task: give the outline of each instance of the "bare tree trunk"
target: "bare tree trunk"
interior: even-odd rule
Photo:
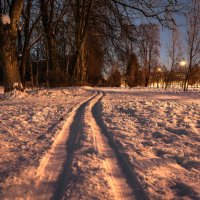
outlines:
[[[40,6],[42,18],[43,28],[44,26],[44,33],[45,31],[48,47],[48,61],[50,73],[49,78],[49,83],[51,87],[59,86],[59,85],[60,76],[59,78],[60,70],[58,59],[58,51],[56,43],[55,28],[54,22],[53,21],[54,17],[55,1],[52,1],[40,0]]]
[[[33,75],[32,62],[30,56],[29,57],[29,69],[30,73],[31,85],[33,91],[34,85],[34,79]]]
[[[190,76],[192,65],[191,60],[192,60],[190,57],[190,61],[188,69],[186,73],[185,79],[183,85],[183,90],[185,93],[188,89],[188,83]]]
[[[150,77],[151,69],[151,65],[149,62],[147,72],[145,79],[145,87],[148,87]],[[151,57],[149,60],[150,63],[151,59]]]
[[[0,28],[0,43],[1,59],[3,64],[4,82],[5,88],[5,92],[11,91],[16,88],[16,89],[23,90],[22,86],[19,72],[17,56],[16,48],[17,36],[17,27],[20,17],[23,6],[23,0],[16,0],[12,2],[10,10],[10,16],[9,14],[10,19],[10,23],[4,24],[1,21]]]
[[[192,12],[187,16],[188,20],[187,40],[187,41],[189,57],[189,63],[185,78],[183,85],[183,90],[186,91],[187,91],[188,87],[189,79],[191,75],[192,66],[197,63],[199,62],[200,50],[200,34],[199,30],[200,24],[199,18],[200,20],[200,4],[199,0],[192,0]]]
[[[37,72],[36,70],[35,80],[35,84],[36,88],[39,88],[39,79],[38,81],[39,75],[39,71],[38,60],[36,64],[36,68]]]
[[[46,62],[46,87],[49,87],[49,65],[48,52],[48,46],[47,44],[45,49],[46,59],[47,57]]]
[[[171,33],[171,40],[169,45],[167,49],[169,58],[171,65],[170,71],[168,75],[167,76],[166,82],[165,89],[166,90],[170,82],[171,77],[175,68],[178,65],[175,63],[179,62],[183,54],[182,51],[181,36],[177,27],[174,27],[174,28]]]
[[[171,76],[172,74],[172,68],[174,67],[171,67],[169,74],[168,73],[165,86],[165,91],[169,85]]]
[[[31,35],[29,31],[30,27],[29,28],[30,20],[30,15],[32,4],[32,0],[29,0],[27,3],[27,5],[25,11],[26,16],[25,17],[24,34],[24,44],[22,54],[20,69],[21,80],[24,87],[25,87],[25,78],[27,62],[29,55],[30,51],[29,50],[29,45],[30,37]]]
[[[5,92],[11,91],[15,88],[18,89],[22,89],[22,88],[19,71],[18,68],[18,64],[16,50],[16,39],[10,37],[10,39],[5,39],[7,40],[4,44],[4,45],[0,47],[2,56],[3,65],[3,69],[5,85]],[[1,44],[1,40],[0,42]]]
[[[85,41],[83,41],[79,56],[78,57],[77,65],[76,68],[77,66],[76,76],[76,80],[80,81],[84,81],[82,82],[86,81],[87,67],[87,62],[86,60],[87,56],[86,43],[86,39],[83,40]]]
[[[50,86],[55,87],[55,86],[59,86],[59,72],[60,74],[58,59],[58,55],[56,43],[55,35],[48,34],[47,36],[48,50],[49,65],[50,69]]]
[[[87,31],[89,23],[90,18],[90,14],[92,7],[93,0],[83,1],[82,4],[77,0],[76,3],[76,31],[75,35],[76,41],[76,49],[75,58],[73,66],[73,75],[75,80],[78,81],[82,81],[86,80],[86,68],[87,70],[86,63],[86,51],[85,47],[86,43],[86,39]]]
[[[27,60],[29,56],[28,53],[29,55],[29,49],[27,48],[28,46],[27,47],[25,43],[24,46],[25,44],[24,49],[24,53],[22,54],[21,65],[20,64],[21,71],[20,69],[21,73],[21,81],[24,88],[26,87],[26,83],[25,78],[26,72]]]

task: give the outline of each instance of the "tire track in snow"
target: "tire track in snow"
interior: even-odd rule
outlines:
[[[98,124],[99,118],[99,112],[96,112],[96,104],[97,106],[100,101],[102,97],[103,99],[103,95],[101,92],[100,94],[91,100],[86,111],[86,114],[88,121],[89,126],[92,128],[93,138],[95,148],[99,153],[103,155],[105,159],[103,164],[105,168],[108,175],[107,180],[112,191],[112,193],[114,197],[114,199],[119,200],[132,200],[136,199],[132,189],[128,183],[125,175],[122,169],[118,159],[115,151],[110,145],[107,137],[104,135],[102,127]]]
[[[73,109],[64,125],[62,130],[56,139],[52,147],[52,149],[48,154],[43,160],[39,169],[38,177],[39,177],[35,188],[32,192],[27,199],[34,200],[36,199],[45,200],[49,199],[56,200],[62,199],[65,189],[67,185],[70,180],[71,172],[71,166],[73,159],[73,154],[78,146],[79,139],[82,129],[86,122],[84,120],[84,115],[88,115],[88,123],[91,127],[93,131],[93,137],[94,145],[98,152],[104,156],[105,158],[104,164],[106,171],[109,175],[107,178],[109,185],[116,200],[122,200],[147,199],[140,188],[138,191],[138,185],[129,181],[136,178],[130,172],[130,166],[121,159],[121,155],[110,139],[109,134],[103,125],[102,118],[98,116],[100,112],[98,108],[100,101],[104,96],[102,92],[99,92],[84,102],[78,105]],[[139,196],[138,193],[142,193]]]
[[[150,199],[149,198],[139,181],[133,168],[131,168],[131,164],[126,157],[126,155],[119,148],[113,136],[112,135],[107,129],[101,117],[100,102],[105,95],[105,93],[103,93],[99,99],[95,102],[93,102],[91,109],[94,120],[93,124],[97,131],[96,132],[94,131],[96,135],[96,141],[98,141],[97,148],[101,150],[104,155],[106,155],[107,161],[106,165],[107,165],[108,170],[110,173],[110,183],[113,184],[113,192],[116,192],[115,199],[146,200]]]
[[[71,167],[73,159],[73,154],[76,149],[79,145],[79,138],[82,130],[83,124],[84,123],[82,119],[84,115],[85,108],[89,103],[89,102],[97,96],[98,96],[98,93],[95,93],[97,94],[91,97],[91,98],[79,106],[79,107],[74,114],[73,117],[72,121],[70,121],[70,125],[69,127],[68,134],[69,136],[66,144],[66,148],[67,158],[65,161],[63,169],[61,173],[60,172],[59,181],[57,185],[56,184],[56,189],[52,198],[50,199],[54,200],[57,200],[62,199],[63,195],[64,195],[65,189],[67,185],[70,180],[71,172]]]
[[[43,200],[47,200],[51,199],[59,200],[62,196],[66,185],[69,178],[70,170],[71,163],[73,158],[73,153],[75,149],[79,134],[80,130],[79,121],[76,120],[81,117],[81,116],[85,107],[91,99],[93,99],[97,94],[96,92],[92,97],[82,102],[74,107],[69,114],[69,116],[64,124],[62,129],[56,138],[51,148],[48,152],[42,159],[36,175],[37,179],[36,183],[28,192],[26,196],[26,200],[34,200],[38,199]],[[25,198],[20,198],[23,199]]]

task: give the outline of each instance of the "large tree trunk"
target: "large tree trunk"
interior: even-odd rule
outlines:
[[[91,9],[92,9],[93,0],[83,1],[79,1],[77,0],[76,3],[76,14],[75,12],[76,18],[76,29],[75,33],[76,43],[76,51],[73,66],[72,65],[73,71],[73,77],[75,80],[76,81],[86,81],[86,77],[87,71],[86,73],[87,68],[86,63],[86,54],[87,54],[86,50],[85,46],[86,47],[87,34],[90,18]]]
[[[84,39],[84,40],[81,47],[79,48],[81,48],[77,56],[77,59],[75,67],[74,76],[76,81],[80,81],[84,82],[86,81],[87,67],[87,59],[86,61],[87,56],[86,41],[86,39]]]
[[[31,83],[32,91],[34,87],[34,81],[33,70],[32,61],[29,55],[28,59],[28,63],[30,75]]]
[[[57,49],[56,40],[54,35],[48,34],[47,36],[48,50],[48,54],[50,70],[50,80],[49,82],[51,87],[59,86],[60,73],[60,69],[58,59],[58,54]]]
[[[26,82],[25,77],[27,68],[27,64],[29,59],[30,50],[29,49],[30,35],[31,37],[30,28],[30,16],[32,4],[32,0],[29,0],[27,3],[25,11],[24,11],[26,15],[25,17],[24,32],[24,43],[22,53],[22,55],[20,67],[20,73],[22,84],[24,87],[25,89],[25,84]]]
[[[86,44],[87,46],[86,38],[83,44],[83,47],[81,57],[81,75],[80,80],[83,82],[85,82],[87,78],[86,75],[87,77],[87,48]]]
[[[23,5],[23,0],[14,0],[16,1],[12,1],[12,4],[10,10],[10,16],[7,16],[10,21],[10,23],[8,19],[7,23],[0,22],[0,43],[1,59],[3,64],[4,82],[5,88],[5,92],[11,91],[14,89],[22,89],[22,85],[21,83],[18,65],[16,48],[17,38],[17,27],[20,17]]]
[[[29,50],[28,46],[25,47],[24,45],[24,51],[22,55],[21,63],[20,68],[21,68],[20,72],[21,72],[20,74],[23,87],[25,88],[26,86],[26,82],[25,78],[27,65],[27,61],[29,57]]]
[[[48,61],[50,73],[48,76],[49,78],[49,83],[51,87],[56,87],[60,85],[60,70],[58,58],[58,51],[56,41],[55,30],[55,25],[53,21],[55,9],[55,1],[50,1],[40,0],[40,8],[42,16],[42,22],[44,29],[45,34],[46,36],[48,52]]]
[[[152,49],[150,46],[149,50],[148,63],[148,67],[146,76],[145,81],[145,87],[148,87],[150,79],[151,72],[151,68],[152,54]]]
[[[5,92],[11,91],[16,88],[18,89],[22,89],[22,87],[19,73],[17,57],[16,50],[16,38],[11,36],[8,33],[8,37],[4,36],[4,38],[0,37],[0,43],[1,43],[0,47],[1,51],[1,57],[3,65],[4,80],[5,88]],[[2,39],[4,39],[4,42],[2,46],[2,43]],[[4,33],[5,35],[5,32]]]

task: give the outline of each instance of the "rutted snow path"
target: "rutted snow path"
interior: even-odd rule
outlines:
[[[124,200],[128,199],[132,200],[135,199],[132,190],[128,184],[126,179],[116,157],[114,149],[112,149],[107,138],[106,137],[102,132],[102,130],[97,123],[96,119],[100,113],[96,113],[96,116],[92,111],[95,105],[96,105],[103,96],[103,94],[99,92],[99,95],[95,98],[91,100],[87,110],[86,109],[86,113],[89,123],[88,121],[89,126],[91,126],[93,131],[94,145],[96,149],[100,154],[105,156],[104,165],[106,170],[109,175],[108,180],[108,182],[112,190],[113,195],[115,200]]]
[[[37,177],[39,177],[38,182],[37,180],[36,186],[27,199],[35,200],[38,199],[42,200],[55,199],[61,199],[67,181],[69,170],[73,155],[79,132],[79,126],[77,126],[79,122],[76,122],[77,115],[79,115],[79,113],[83,108],[95,95],[87,100],[75,106],[72,110],[67,120],[64,125],[62,130],[59,134],[50,151],[43,159],[39,168]]]
[[[78,110],[82,108],[88,101],[96,95],[96,93],[86,98],[80,102],[73,105],[69,110],[68,116],[61,130],[57,135],[50,149],[45,154],[41,159],[39,167],[35,170],[31,171],[31,169],[26,169],[30,172],[23,172],[27,175],[21,177],[17,177],[12,181],[18,183],[18,186],[13,185],[12,193],[5,193],[2,198],[0,194],[0,198],[6,199],[33,200],[45,200],[54,198],[55,199],[59,199],[61,196],[65,186],[66,176],[69,165],[75,142],[73,138],[73,132],[70,130],[73,122],[76,115],[79,111]]]
[[[128,90],[100,88],[96,90],[92,88],[66,88],[68,89],[44,90],[35,92],[22,99],[0,100],[0,151],[0,199],[13,200],[38,200],[42,199],[63,200],[109,200],[130,199],[134,200],[159,199],[199,199],[199,130],[200,126],[199,109],[199,92],[189,94],[181,93],[154,92],[150,90]]]
[[[106,177],[112,194],[116,200],[131,200],[135,199],[133,195],[132,190],[128,184],[126,179],[121,169],[114,151],[110,146],[107,138],[101,133],[101,129],[98,125],[92,113],[92,109],[97,102],[102,98],[103,94],[100,92],[87,101],[83,103],[77,108],[75,108],[65,124],[64,130],[66,133],[62,135],[58,138],[58,142],[55,146],[54,152],[45,168],[42,172],[42,181],[38,184],[38,188],[39,194],[37,191],[37,197],[33,195],[30,199],[60,199],[64,194],[64,190],[70,180],[70,176],[71,172],[70,168],[72,163],[73,158],[73,154],[80,142],[79,139],[81,136],[81,131],[85,125],[89,125],[92,130],[93,130],[92,134],[94,143],[94,147],[98,153],[104,156],[104,160],[103,164],[107,174],[110,176]],[[52,184],[48,184],[45,186],[43,186],[44,181],[53,182],[58,175],[60,177],[57,182],[56,187]],[[51,181],[47,180],[50,176]],[[63,172],[59,175],[60,170]],[[63,164],[64,166],[62,170]]]
[[[117,200],[135,200],[132,189],[127,182],[126,178],[119,164],[114,150],[109,144],[108,140],[101,131],[101,127],[97,124],[96,119],[92,112],[92,110],[95,104],[98,103],[103,96],[102,92],[98,92],[96,96],[89,101],[84,104],[78,109],[74,120],[71,125],[71,134],[76,135],[76,144],[73,148],[84,148],[84,142],[80,141],[85,127],[87,127],[86,129],[91,131],[92,138],[93,144],[93,148],[100,156],[104,158],[102,163],[99,164],[104,166],[103,167],[107,176],[103,178],[105,178],[107,182],[108,186],[107,188],[102,188],[102,190],[109,190],[111,197],[104,197],[107,199],[111,198]],[[90,196],[92,194],[76,197],[71,197],[75,194],[68,194],[68,196],[64,195],[62,199],[91,199],[95,198]],[[96,196],[95,199],[101,199],[100,197]],[[88,188],[84,188],[86,191],[90,187],[88,184]],[[81,194],[80,188],[77,189]],[[88,131],[87,136],[91,133]],[[68,184],[70,185],[70,177]],[[75,183],[74,186],[78,187]],[[78,159],[80,159],[80,154]],[[65,193],[70,193],[69,191]],[[101,181],[103,180],[98,180]]]
[[[38,200],[47,200],[51,199],[55,200],[64,199],[77,199],[75,198],[70,198],[65,196],[66,189],[70,183],[72,176],[72,165],[77,149],[85,145],[80,143],[84,128],[87,133],[88,127],[92,130],[93,146],[97,153],[102,159],[99,164],[103,166],[104,174],[104,179],[99,179],[98,181],[103,182],[106,180],[107,187],[100,188],[100,191],[106,191],[111,194],[106,196],[107,199],[124,200],[134,200],[135,198],[132,189],[129,184],[119,161],[117,157],[116,152],[110,145],[108,139],[102,131],[102,127],[97,122],[98,114],[101,113],[94,112],[94,108],[100,101],[103,96],[103,92],[96,92],[86,100],[78,104],[72,108],[66,121],[61,131],[55,140],[51,148],[42,159],[36,175],[35,173],[34,183],[27,183],[28,186],[19,189],[17,199]],[[86,195],[82,199],[94,199]],[[95,197],[98,199],[103,199],[100,197]],[[81,159],[80,154],[78,159]]]

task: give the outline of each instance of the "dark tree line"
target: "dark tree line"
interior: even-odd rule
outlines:
[[[159,26],[149,21],[150,20],[156,21],[160,24],[169,28],[174,26],[175,22],[173,18],[173,13],[178,13],[184,10],[184,5],[179,1],[164,0],[148,1],[110,0],[0,0],[0,12],[1,16],[0,27],[0,72],[4,73],[0,77],[5,87],[5,92],[15,89],[23,90],[27,86],[38,87],[40,86],[53,87],[87,83],[93,85],[105,84],[104,77],[109,76],[110,82],[113,82],[112,73],[118,78],[120,74],[124,75],[125,81],[131,86],[135,86],[143,84],[146,86],[150,83],[150,75],[153,68],[157,65],[158,61],[160,44],[159,41]],[[140,24],[137,23],[140,18]]]

